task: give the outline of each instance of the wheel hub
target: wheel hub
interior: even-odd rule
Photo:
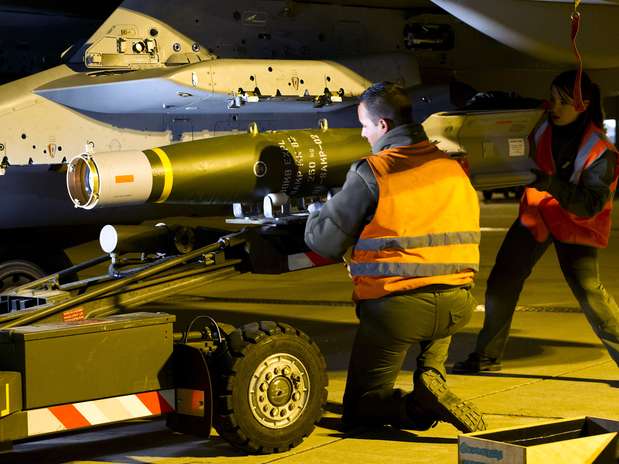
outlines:
[[[299,359],[292,355],[285,353],[277,353],[267,357],[256,369],[249,384],[249,402],[254,417],[263,425],[269,428],[276,429],[287,427],[300,417],[309,399],[310,383],[307,369]]]
[[[286,404],[290,401],[292,394],[293,387],[289,379],[283,376],[277,376],[269,385],[267,392],[268,400],[275,406],[282,406]]]

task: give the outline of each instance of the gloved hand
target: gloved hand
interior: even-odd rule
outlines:
[[[324,205],[326,203],[324,203],[317,201],[318,202],[314,202],[308,205],[307,209],[310,214],[321,210]]]
[[[534,168],[530,170],[537,178],[531,183],[527,186],[542,191],[547,191],[550,186],[552,180],[552,176],[541,170]]]

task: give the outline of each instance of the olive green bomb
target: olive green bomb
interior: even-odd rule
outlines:
[[[291,197],[302,197],[326,194],[330,189],[340,187],[352,162],[369,154],[369,147],[358,128],[273,131],[259,133],[255,127],[245,134],[238,134],[180,143],[141,151],[113,152],[80,155],[71,161],[67,173],[67,185],[70,197],[76,207],[87,209],[102,207],[148,203],[203,204],[226,204],[240,202],[260,201],[269,193],[283,193]]]

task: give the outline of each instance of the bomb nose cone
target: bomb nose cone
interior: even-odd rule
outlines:
[[[99,174],[96,165],[90,156],[86,155],[81,155],[71,160],[68,167],[67,178],[67,188],[71,199],[76,207],[87,209],[91,209],[95,207],[98,201],[100,184],[99,181]]]
[[[110,206],[140,204],[145,203],[152,191],[152,168],[145,154],[141,151],[121,151],[100,153],[95,155],[83,154],[72,159],[68,166],[66,179],[68,194],[76,208],[91,209],[101,206]]]

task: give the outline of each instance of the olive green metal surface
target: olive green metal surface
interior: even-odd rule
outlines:
[[[1,419],[16,411],[21,410],[22,404],[21,376],[19,372],[0,372],[0,419]]]
[[[367,141],[361,137],[359,129],[295,130],[226,136],[170,145],[160,148],[169,158],[170,166],[168,171],[162,164],[160,157],[151,150],[145,151],[153,170],[153,186],[149,201],[161,201],[181,203],[192,202],[210,204],[249,200],[261,200],[266,194],[281,192],[293,197],[317,195],[326,193],[330,188],[341,187],[352,162],[371,153]],[[167,174],[171,188],[169,195],[164,193]]]
[[[23,408],[28,409],[167,388],[173,386],[170,358],[172,353],[174,316],[162,313],[134,313],[114,316],[105,319],[26,326],[0,331],[0,369],[19,372],[22,376],[23,392]]]
[[[0,418],[0,452],[6,449],[10,449],[12,445],[10,442],[26,438],[28,435],[27,412],[18,411],[4,417]],[[0,454],[0,462],[4,462],[2,457]]]

